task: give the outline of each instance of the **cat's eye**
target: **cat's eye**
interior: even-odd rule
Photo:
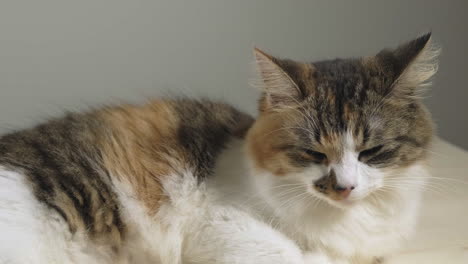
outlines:
[[[373,147],[360,152],[359,155],[358,159],[361,160],[362,158],[366,158],[371,157],[380,151],[383,147],[383,145],[380,145]]]
[[[320,162],[326,159],[327,158],[326,154],[309,149],[303,149],[304,153],[312,158],[316,161]]]

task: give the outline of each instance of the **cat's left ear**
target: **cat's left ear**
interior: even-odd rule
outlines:
[[[283,107],[298,103],[305,95],[296,81],[294,77],[301,67],[300,63],[288,60],[282,60],[274,57],[255,47],[254,51],[255,61],[257,70],[260,77],[260,81],[253,85],[260,86],[263,94],[260,103],[260,111],[281,109]]]
[[[440,52],[440,50],[434,46],[431,40],[431,33],[428,33],[418,38],[401,45],[393,50],[383,50],[376,56],[380,63],[386,70],[389,70],[393,73],[391,77],[393,80],[391,87],[393,93],[398,96],[417,97],[422,90],[421,88],[430,84],[430,79],[437,71],[438,65],[437,58]]]

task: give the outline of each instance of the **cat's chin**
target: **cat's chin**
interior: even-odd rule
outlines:
[[[321,200],[323,204],[325,204],[328,206],[345,210],[351,208],[357,204],[362,200],[360,199],[350,199],[334,200],[320,193],[316,192],[311,192],[312,195],[317,199]]]
[[[356,205],[356,204],[360,202],[356,200],[345,199],[341,200],[337,200],[327,199],[326,201],[330,206],[341,209],[348,209]]]

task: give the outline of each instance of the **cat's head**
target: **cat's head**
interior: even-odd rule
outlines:
[[[308,63],[276,58],[258,49],[254,52],[263,90],[259,105],[260,115],[248,134],[247,147],[253,169],[273,195],[280,195],[274,188],[280,185],[292,187],[290,189],[305,187],[308,193],[337,206],[345,206],[365,198],[382,188],[405,170],[425,159],[433,132],[433,126],[429,113],[422,104],[420,94],[437,69],[436,58],[438,52],[431,44],[429,33],[393,49],[385,49],[374,56],[352,59],[339,59]]]

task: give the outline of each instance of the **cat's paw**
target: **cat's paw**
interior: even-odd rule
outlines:
[[[319,252],[308,252],[304,254],[304,264],[384,264],[384,258],[381,257],[369,258],[362,259],[362,258],[355,259],[352,261],[344,259],[333,259],[331,258],[327,255],[323,253]]]
[[[373,264],[383,264],[384,262],[384,258],[382,257],[377,257],[375,258],[374,259]]]
[[[308,252],[304,254],[304,264],[334,264],[328,256],[322,253],[318,252]]]

